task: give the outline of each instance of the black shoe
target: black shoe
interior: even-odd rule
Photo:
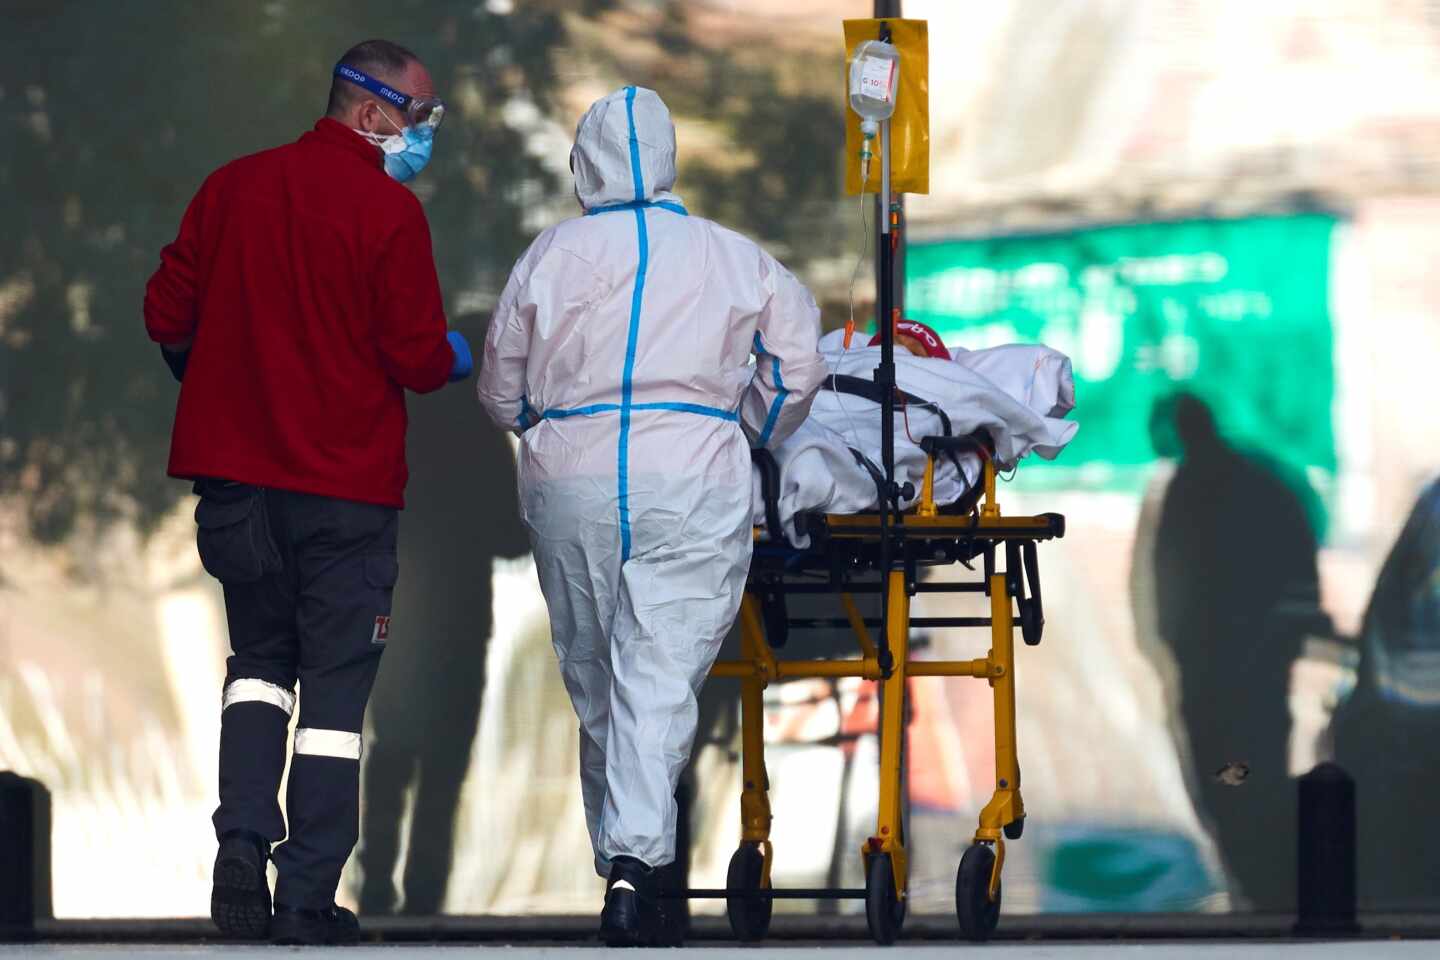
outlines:
[[[601,939],[610,947],[631,947],[641,945],[645,942],[643,913],[648,912],[654,880],[654,870],[635,858],[622,856],[613,859],[601,919]]]
[[[635,858],[623,856],[614,858],[608,883],[605,904],[601,917],[601,939],[610,947],[663,946],[679,946],[682,936],[666,918],[666,914],[658,896],[659,872]]]
[[[271,925],[270,940],[275,945],[346,945],[360,942],[360,929],[356,915],[347,909],[333,905],[325,909],[314,910],[293,908],[277,904]]]
[[[226,834],[221,840],[214,867],[211,906],[211,919],[224,936],[245,939],[263,939],[268,935],[271,916],[271,899],[266,868],[269,856],[269,844],[258,835],[243,830]]]

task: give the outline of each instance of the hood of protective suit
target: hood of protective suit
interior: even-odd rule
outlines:
[[[668,109],[658,94],[647,88],[625,87],[597,100],[579,121],[571,157],[578,199],[586,210],[624,203],[655,200],[672,189],[676,178],[675,156],[676,150],[675,129]]]

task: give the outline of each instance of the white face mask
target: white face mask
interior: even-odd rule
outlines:
[[[382,135],[377,133],[355,130],[357,134],[386,153],[395,152],[403,147],[403,137],[399,135]],[[399,143],[398,147],[393,144]]]
[[[395,128],[397,133],[388,135],[383,135],[373,132],[354,130],[357,134],[382,150],[385,154],[398,153],[406,147],[402,129],[395,124],[382,109],[381,114],[391,126]]]

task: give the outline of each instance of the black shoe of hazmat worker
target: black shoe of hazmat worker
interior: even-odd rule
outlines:
[[[278,945],[303,945],[307,946],[348,945],[357,943],[360,938],[360,928],[356,915],[347,909],[334,905],[320,910],[300,909],[277,904],[271,927],[271,943]]]
[[[675,946],[681,945],[671,924],[666,923],[666,916],[658,894],[659,872],[633,857],[621,856],[613,859],[601,919],[601,939],[610,947]]]
[[[269,844],[263,838],[247,831],[237,831],[226,834],[221,840],[214,867],[211,906],[212,921],[224,936],[240,939],[263,939],[268,936],[271,918],[271,898],[266,867],[269,857]]]

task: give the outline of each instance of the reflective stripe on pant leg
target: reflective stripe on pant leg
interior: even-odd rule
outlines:
[[[286,761],[285,741],[287,728],[295,707],[295,694],[284,687],[258,678],[236,678],[227,683],[222,694],[221,738],[219,763],[221,806],[213,819],[220,835],[235,829],[248,829],[276,842],[285,836],[284,821],[278,803],[278,792]]]
[[[218,768],[218,805],[212,818],[218,837],[237,830],[251,831],[276,844],[286,836],[286,825],[278,795],[287,764],[289,723],[297,704],[294,693],[299,645],[295,633],[295,583],[286,513],[270,509],[267,498],[267,512],[285,564],[284,570],[254,582],[223,584],[229,641],[234,654],[229,658],[221,698]]]
[[[239,678],[231,681],[224,689],[222,700],[222,711],[240,703],[252,702],[267,703],[278,708],[288,716],[293,714],[296,698],[292,691],[267,681],[251,678]]]
[[[360,733],[343,731],[311,728],[296,728],[294,752],[298,755],[329,757],[340,759],[360,760],[362,752],[362,739]]]

